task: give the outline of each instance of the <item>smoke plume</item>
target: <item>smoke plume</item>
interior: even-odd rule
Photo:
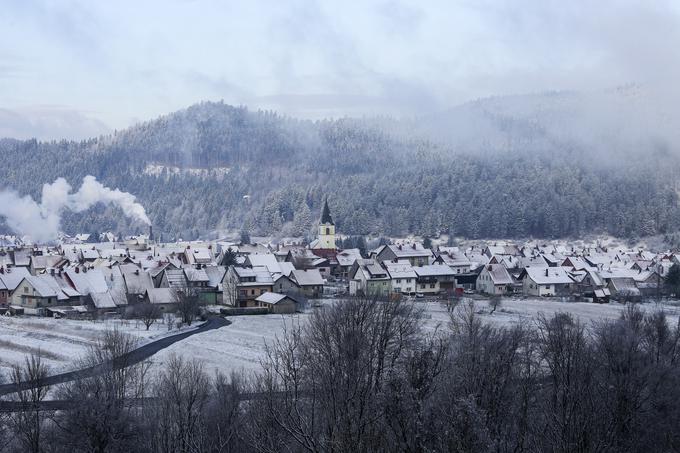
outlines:
[[[89,175],[84,177],[80,190],[72,193],[72,186],[63,178],[59,178],[51,184],[43,184],[41,203],[36,202],[29,196],[21,196],[13,190],[0,191],[0,216],[4,217],[8,227],[18,234],[27,235],[36,241],[47,241],[56,239],[60,228],[61,215],[64,210],[69,210],[73,212],[82,212],[99,203],[120,207],[126,216],[149,225],[151,224],[143,206],[137,202],[134,195],[115,189],[111,189],[98,182],[94,176]]]

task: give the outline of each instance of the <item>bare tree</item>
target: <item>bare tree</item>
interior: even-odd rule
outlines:
[[[353,449],[360,451],[388,449],[392,438],[397,448],[420,448],[429,436],[429,402],[437,383],[445,354],[445,342],[437,335],[431,337],[423,336],[420,327],[420,313],[415,305],[396,301],[390,302],[364,298],[351,298],[314,313],[306,326],[294,324],[288,327],[284,335],[268,347],[263,373],[260,377],[260,391],[265,395],[263,401],[250,403],[249,409],[253,419],[249,439],[258,450],[269,451],[278,448],[303,449],[309,451],[345,451]],[[268,424],[270,432],[263,434],[259,430]],[[409,420],[406,410],[413,416]]]
[[[502,300],[500,296],[491,296],[489,299],[488,303],[490,310],[489,314],[492,315],[501,305],[502,304]]]
[[[185,324],[191,325],[194,320],[200,313],[200,305],[199,294],[195,288],[188,287],[184,287],[175,291],[175,299],[178,313]]]
[[[136,402],[142,401],[146,394],[148,362],[134,364],[129,361],[129,353],[136,348],[136,341],[128,335],[115,330],[105,332],[90,349],[88,353],[79,363],[82,368],[94,367],[98,372],[89,377],[75,380],[61,386],[58,391],[59,399],[73,402],[72,409],[57,414],[54,419],[58,431],[55,437],[59,449],[67,450],[98,452],[117,451],[133,451],[142,433],[137,419],[140,409]]]
[[[150,326],[154,324],[157,321],[161,314],[161,312],[157,305],[150,303],[141,303],[136,305],[133,310],[133,315],[144,323],[147,331],[149,330]]]
[[[237,280],[229,275],[227,271],[227,276],[224,280],[223,285],[223,302],[228,305],[235,307],[238,301],[238,293]]]
[[[47,395],[50,387],[43,382],[49,376],[49,368],[42,360],[40,354],[27,357],[23,366],[16,365],[12,370],[12,376],[13,382],[22,388],[14,395],[14,400],[20,403],[20,410],[11,414],[10,421],[13,431],[25,451],[35,453],[42,451],[43,426],[45,419],[45,413],[41,409],[40,405]]]
[[[157,399],[157,403],[152,413],[152,429],[153,435],[150,441],[153,450],[160,451],[187,452],[204,451],[207,435],[205,423],[204,412],[209,401],[211,385],[210,380],[200,364],[195,360],[188,361],[173,355],[156,382],[154,394]]]

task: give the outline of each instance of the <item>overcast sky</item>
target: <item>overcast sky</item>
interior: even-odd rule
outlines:
[[[257,108],[270,108],[299,117],[318,118],[327,116],[388,114],[398,116],[428,113],[479,97],[553,90],[597,90],[632,83],[673,87],[680,78],[680,9],[678,1],[574,0],[353,1],[269,0],[234,1],[172,0],[152,1],[2,0],[0,19],[0,136],[52,138],[81,138],[119,128],[208,99]]]

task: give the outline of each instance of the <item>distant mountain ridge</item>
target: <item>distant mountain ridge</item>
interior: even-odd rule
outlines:
[[[608,93],[553,93],[480,99],[441,113],[408,120],[376,119],[300,120],[265,111],[257,111],[206,101],[104,137],[77,142],[44,142],[0,139],[0,186],[38,197],[42,184],[62,176],[74,183],[91,173],[104,183],[135,194],[146,207],[156,230],[171,238],[194,238],[214,231],[247,229],[258,234],[306,235],[320,214],[323,198],[327,195],[339,233],[399,235],[413,233],[433,236],[445,232],[467,237],[558,237],[603,231],[620,237],[675,232],[680,219],[676,186],[678,171],[674,119],[646,105],[645,95],[631,90]],[[84,214],[64,215],[65,232],[134,231],[142,226],[132,224],[113,209],[98,207]]]

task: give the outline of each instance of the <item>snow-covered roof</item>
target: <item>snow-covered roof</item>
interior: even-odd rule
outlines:
[[[494,285],[502,285],[513,284],[514,282],[506,267],[501,264],[489,264],[485,266],[485,269],[488,273]]]
[[[225,266],[206,266],[204,270],[209,279],[208,284],[212,287],[217,287],[222,281],[224,277],[226,270]]]
[[[176,302],[176,291],[172,288],[152,288],[148,289],[146,293],[150,303],[155,304],[167,304]]]
[[[268,268],[269,272],[274,273],[282,273],[280,265],[281,263],[278,262],[275,255],[270,253],[265,254],[252,254],[247,257],[246,262],[249,262],[253,267],[260,266],[264,266]]]
[[[79,291],[81,294],[102,293],[106,292],[108,288],[104,274],[101,269],[91,269],[86,272],[80,271],[76,272],[76,269],[67,269],[65,273],[75,289]]]
[[[184,270],[187,280],[191,282],[209,282],[210,279],[204,269],[199,269],[187,267]]]
[[[4,269],[4,273],[0,274],[0,278],[8,290],[14,291],[20,283],[23,278],[31,275],[29,271],[24,267],[17,267],[15,268],[10,268]]]
[[[286,295],[272,292],[265,292],[257,298],[255,300],[263,303],[270,304],[274,305],[286,299],[290,299],[290,297]]]
[[[307,270],[294,270],[291,274],[294,280],[301,286],[322,286],[324,283],[323,279],[320,273],[317,269],[311,269]]]
[[[568,284],[573,282],[566,269],[567,268],[559,267],[535,268],[530,267],[524,269],[523,274],[525,274],[536,283],[541,285],[562,284]]]
[[[340,251],[342,252],[337,253],[336,258],[340,266],[349,266],[353,265],[356,260],[362,258],[361,254],[359,249],[353,248],[355,249],[347,249]]]
[[[443,264],[432,264],[434,265],[429,265],[417,267],[413,268],[417,275],[420,277],[451,276],[455,274],[452,269],[447,265]]]
[[[431,249],[426,249],[419,243],[414,242],[409,244],[397,245],[392,244],[387,246],[395,255],[398,258],[425,257],[428,257],[432,255]]]
[[[417,275],[410,263],[402,263],[386,262],[384,263],[389,276],[393,279],[400,279],[417,278]]]
[[[40,297],[57,297],[58,293],[58,289],[54,288],[58,288],[58,282],[57,284],[52,277],[53,284],[47,280],[52,276],[41,275],[43,276],[34,276],[30,275],[23,278],[33,287]]]
[[[109,291],[101,293],[91,293],[90,295],[92,299],[94,306],[99,309],[112,308],[112,309],[117,307]]]

